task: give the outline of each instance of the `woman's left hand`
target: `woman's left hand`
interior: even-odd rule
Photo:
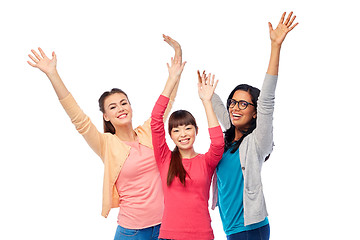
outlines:
[[[215,77],[215,75],[212,75],[210,72],[207,77],[205,73],[203,73],[203,75],[201,77],[201,82],[199,77],[198,88],[198,92],[199,96],[202,101],[211,101],[211,99],[216,87],[219,80],[214,81]],[[200,76],[199,70],[198,72],[198,76]]]
[[[167,65],[169,73],[169,78],[172,79],[178,80],[183,70],[186,63],[186,61],[182,63],[180,57],[174,57],[176,58],[171,58],[171,64],[170,66],[167,62]]]
[[[278,25],[275,30],[273,28],[271,23],[270,22],[268,23],[269,27],[270,36],[271,42],[277,45],[281,46],[287,34],[288,33],[299,24],[297,23],[293,25],[292,25],[296,17],[296,16],[291,17],[293,13],[294,12],[290,12],[290,13],[286,19],[284,23],[284,21],[286,14],[286,12],[284,12],[282,16]]]

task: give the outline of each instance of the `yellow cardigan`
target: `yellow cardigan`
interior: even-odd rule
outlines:
[[[84,137],[88,144],[93,150],[102,160],[104,164],[103,194],[102,207],[102,216],[107,217],[111,208],[119,207],[120,202],[119,199],[119,195],[115,183],[128,156],[130,151],[130,147],[122,142],[120,140],[117,136],[110,133],[103,133],[99,132],[88,116],[82,111],[71,94],[60,100],[60,102],[79,133]],[[151,119],[150,117],[143,125],[134,129],[138,137],[140,143],[152,149],[153,149],[150,125]],[[165,120],[171,109],[172,102],[168,107],[166,111]]]

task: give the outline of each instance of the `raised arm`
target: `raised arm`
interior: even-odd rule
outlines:
[[[273,116],[275,101],[275,91],[277,83],[277,78],[279,66],[279,59],[281,46],[286,36],[298,23],[292,25],[295,19],[295,16],[291,18],[293,13],[291,12],[284,22],[286,13],[283,14],[277,27],[274,31],[270,22],[269,23],[269,28],[271,43],[271,52],[269,64],[266,76],[265,77],[258,101],[257,114],[257,123],[256,128],[253,133],[255,134],[256,142],[259,148],[262,152],[264,158],[271,153],[273,145]]]
[[[214,92],[212,98],[211,97],[212,106],[220,124],[224,127],[225,130],[229,129],[231,127],[231,123],[228,111],[227,110],[220,97]],[[201,76],[199,69],[197,72],[198,76],[198,83],[202,83],[202,78],[206,78],[206,76],[205,69],[202,74]]]
[[[180,63],[182,63],[182,49],[179,43],[175,40],[170,37],[163,34],[164,41],[167,43],[174,49],[175,53],[174,59],[179,59]],[[172,103],[175,99],[176,97],[179,84],[179,80],[176,85],[174,87],[170,95],[170,101],[166,110],[165,109],[164,117],[164,121],[165,121],[170,112],[172,107]]]
[[[206,114],[209,128],[213,128],[214,127],[219,126],[219,123],[215,113],[212,106],[211,99],[213,95],[218,82],[218,80],[214,83],[215,76],[210,73],[207,77],[204,75],[202,76],[201,83],[199,80],[198,85],[198,93],[201,100],[203,104]]]
[[[49,79],[57,95],[60,100],[66,97],[69,93],[69,92],[64,84],[61,79],[58,73],[56,68],[57,60],[55,52],[52,52],[52,59],[49,59],[45,54],[41,48],[38,48],[40,55],[34,50],[30,50],[33,54],[34,55],[29,54],[28,56],[32,59],[33,62],[29,61],[26,62],[33,67],[37,68],[44,72]]]
[[[172,95],[175,88],[178,84],[181,76],[181,74],[186,63],[186,62],[181,63],[181,58],[179,57],[175,58],[171,58],[171,62],[170,66],[167,62],[168,72],[169,70],[169,76],[162,93],[161,95],[162,95],[168,98]]]
[[[208,123],[211,142],[209,150],[205,155],[205,159],[207,163],[210,168],[210,172],[212,173],[220,160],[222,156],[224,149],[224,140],[222,131],[214,111],[211,100],[218,82],[218,79],[215,83],[215,75],[210,74],[206,77],[204,73],[200,81],[198,83],[198,93],[201,100],[203,104],[206,114]]]
[[[299,24],[297,23],[293,25],[292,25],[296,17],[297,16],[292,16],[293,12],[291,12],[288,16],[285,21],[284,21],[286,14],[284,11],[278,25],[275,30],[273,28],[271,23],[270,22],[268,23],[271,42],[271,52],[270,59],[268,67],[267,74],[274,75],[278,75],[279,65],[279,61],[281,46],[287,34],[294,28]]]
[[[39,69],[46,74],[50,81],[61,103],[72,122],[75,126],[77,130],[85,139],[89,145],[94,151],[98,155],[102,158],[101,146],[105,140],[104,137],[97,129],[93,124],[88,116],[85,114],[83,112],[77,104],[75,100],[69,92],[60,77],[56,69],[56,65],[57,61],[56,56],[54,52],[52,54],[52,59],[49,59],[45,54],[41,48],[39,48],[40,56],[36,51],[32,50],[33,55],[29,54],[29,56],[33,62],[29,61],[28,62],[31,66]]]

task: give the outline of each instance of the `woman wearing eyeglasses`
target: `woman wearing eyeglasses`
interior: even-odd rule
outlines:
[[[269,21],[269,27],[271,43],[271,54],[267,73],[261,90],[246,84],[238,85],[229,95],[226,109],[218,95],[213,94],[212,103],[217,116],[222,125],[226,128],[225,135],[225,150],[223,156],[216,169],[213,185],[214,189],[213,209],[218,206],[224,229],[228,239],[232,240],[236,239],[259,240],[270,239],[270,229],[262,187],[261,176],[261,168],[264,161],[269,157],[273,147],[273,118],[275,91],[277,80],[280,51],[282,43],[287,35],[298,23],[292,25],[295,18],[291,12],[285,20],[286,13],[283,14],[275,31]]]

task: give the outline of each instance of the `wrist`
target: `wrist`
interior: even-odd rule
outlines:
[[[48,72],[45,72],[45,73],[49,79],[50,78],[58,75],[57,69],[56,68]]]
[[[274,50],[280,50],[281,48],[281,44],[282,46],[281,42],[280,44],[274,41],[272,41],[271,44],[271,49]]]
[[[201,99],[201,100],[204,105],[209,104],[211,105],[212,103],[211,104],[211,99]]]

